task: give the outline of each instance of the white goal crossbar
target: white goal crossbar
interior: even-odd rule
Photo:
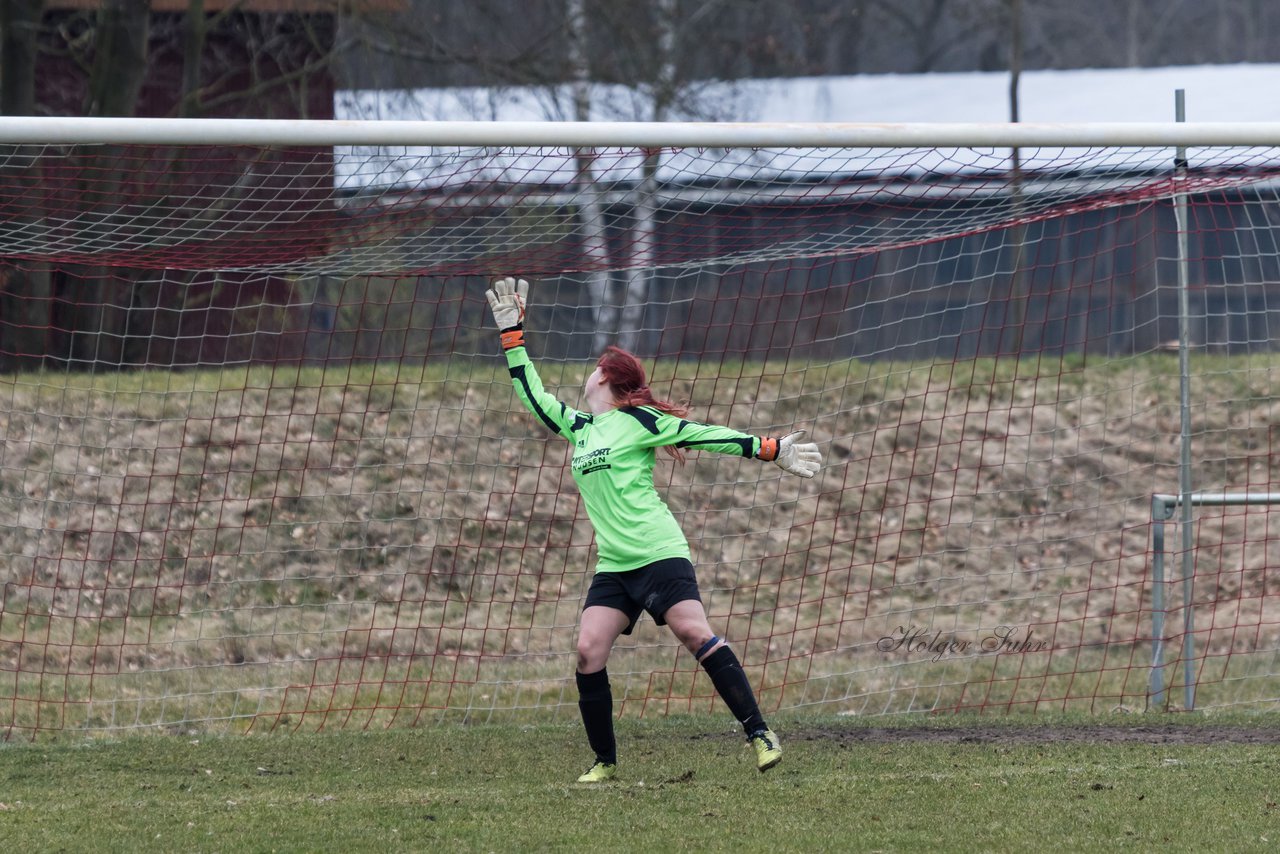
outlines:
[[[0,144],[327,145],[652,147],[669,146],[725,148],[784,147],[819,148],[983,147],[1280,146],[1280,122],[948,123],[832,123],[435,121],[199,119],[48,117],[5,117],[0,123]]]

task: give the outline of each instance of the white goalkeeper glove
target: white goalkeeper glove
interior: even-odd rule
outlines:
[[[494,320],[501,334],[502,349],[505,351],[524,346],[523,327],[528,290],[527,280],[506,277],[495,281],[486,294]]]
[[[815,443],[800,443],[798,440],[805,435],[805,431],[796,431],[785,436],[778,440],[777,456],[773,461],[786,472],[805,478],[813,478],[822,466],[822,455]]]
[[[486,294],[495,323],[501,332],[521,325],[524,318],[529,286],[527,280],[506,277],[494,281],[491,289],[487,290]]]

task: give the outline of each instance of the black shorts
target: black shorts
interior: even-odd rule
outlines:
[[[690,600],[701,601],[693,565],[687,558],[678,557],[660,560],[633,570],[618,572],[597,572],[589,588],[584,607],[605,606],[621,611],[628,616],[630,622],[622,634],[631,634],[642,611],[649,613],[657,625],[666,625],[663,616],[670,607],[682,601]]]

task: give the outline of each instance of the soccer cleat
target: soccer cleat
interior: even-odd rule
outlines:
[[[583,774],[577,778],[577,783],[600,783],[612,780],[616,775],[616,764],[597,761]]]
[[[778,738],[771,730],[762,730],[750,736],[749,741],[756,751],[757,765],[759,771],[764,772],[774,767],[781,761],[782,752]]]

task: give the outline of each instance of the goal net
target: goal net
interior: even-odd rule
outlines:
[[[618,343],[643,357],[658,396],[691,402],[692,417],[764,436],[806,429],[826,459],[813,481],[786,476],[775,466],[709,454],[657,465],[658,486],[690,539],[711,625],[734,645],[766,712],[837,714],[1179,708],[1191,686],[1198,706],[1275,706],[1280,665],[1280,519],[1267,503],[1205,505],[1161,519],[1164,575],[1153,576],[1152,495],[1276,490],[1277,344],[1280,340],[1280,150],[1261,147],[1194,145],[1179,168],[1172,145],[1041,144],[767,143],[435,143],[424,126],[422,144],[14,142],[0,152],[0,731],[11,737],[149,729],[233,731],[412,725],[451,720],[576,719],[574,628],[594,566],[593,536],[568,469],[568,447],[518,404],[482,294],[490,278],[517,273],[532,280],[528,346],[548,389],[573,406],[602,346]],[[608,662],[619,714],[726,713],[693,658],[646,616]]]

